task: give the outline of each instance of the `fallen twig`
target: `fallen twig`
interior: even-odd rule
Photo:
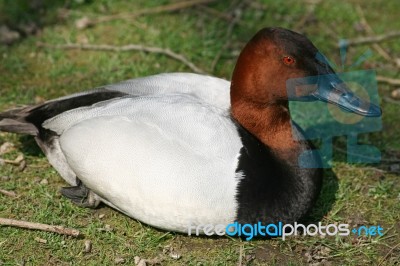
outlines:
[[[114,15],[104,16],[94,20],[91,20],[89,24],[91,26],[101,23],[119,19],[129,19],[137,17],[142,15],[162,13],[163,12],[170,12],[188,8],[197,5],[206,4],[217,1],[215,0],[190,0],[188,1],[182,1],[170,4],[154,7],[156,8],[148,8],[137,11],[133,13],[123,13]]]
[[[356,8],[356,10],[358,14],[360,17],[361,23],[364,27],[366,32],[370,35],[375,35],[375,33],[372,28],[369,24],[365,17],[364,13],[361,7],[362,6],[357,5]],[[377,43],[373,43],[372,46],[381,56],[391,63],[393,63],[392,60],[392,58],[384,48]]]
[[[17,194],[16,193],[12,191],[8,191],[6,190],[0,189],[0,194],[1,194],[11,197],[17,197]]]
[[[226,20],[228,22],[229,22],[235,17],[231,14],[228,14],[220,12],[214,9],[204,5],[199,5],[198,8],[199,9],[202,11],[206,12],[213,16],[213,17],[217,17],[221,19]]]
[[[390,98],[391,97],[384,96],[383,99],[384,101],[394,104],[400,104],[400,101],[395,100]]]
[[[162,54],[181,62],[192,70],[197,73],[204,73],[206,72],[195,65],[182,55],[174,52],[167,48],[168,49],[157,47],[151,47],[142,45],[132,44],[122,46],[104,45],[79,44],[75,43],[71,44],[66,44],[54,45],[46,43],[42,43],[38,42],[36,46],[57,49],[64,49],[68,50],[73,49],[87,50],[110,51],[118,52],[135,51],[140,51],[149,53],[153,53]]]
[[[364,155],[358,154],[353,153],[346,150],[340,148],[336,146],[333,146],[333,149],[338,151],[344,154],[350,154],[348,155],[358,156],[356,157],[370,160],[374,160],[375,158]],[[380,163],[399,163],[400,161],[400,159],[381,158],[380,161]]]
[[[349,46],[363,45],[366,44],[377,43],[382,42],[386,40],[398,37],[400,37],[400,31],[393,31],[385,34],[374,36],[361,37],[353,39],[346,39],[346,45]]]
[[[80,235],[80,231],[76,229],[66,228],[62,226],[56,226],[38,223],[34,223],[30,222],[11,219],[4,218],[0,218],[0,225],[3,225],[16,227],[43,231],[50,232],[77,237]]]
[[[382,265],[383,263],[389,256],[394,250],[400,246],[400,243],[399,243],[392,248],[391,249],[379,263],[378,266]]]
[[[378,82],[384,83],[395,86],[400,86],[400,79],[395,79],[382,76],[377,76],[376,79]]]
[[[199,5],[197,8],[201,11],[203,11],[214,17],[230,22],[235,18],[234,14],[230,14],[221,12],[215,9],[209,7],[205,5]],[[239,20],[235,23],[238,25],[245,25],[245,22]],[[242,3],[251,4],[247,2],[249,1],[243,1],[245,2],[240,2]]]

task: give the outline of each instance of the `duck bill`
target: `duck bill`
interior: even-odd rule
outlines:
[[[370,117],[377,117],[381,116],[381,109],[376,105],[360,98],[351,91],[345,82],[340,79],[336,74],[318,75],[318,85],[316,90],[311,94],[317,99],[329,103],[336,105],[341,108],[349,112],[355,113],[363,116]]]

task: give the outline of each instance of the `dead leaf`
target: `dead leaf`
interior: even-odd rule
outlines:
[[[84,243],[85,246],[84,251],[86,253],[90,253],[92,249],[92,244],[90,240],[86,240]]]
[[[9,164],[17,165],[19,166],[24,160],[24,156],[23,154],[19,154],[16,159],[13,160],[9,160],[3,159],[3,162]]]
[[[0,147],[0,155],[6,154],[7,153],[15,149],[14,144],[10,142],[7,142],[3,143]]]
[[[98,228],[98,231],[111,232],[113,231],[113,229],[110,225],[106,224],[104,228]]]
[[[36,241],[40,243],[46,244],[47,242],[47,240],[45,239],[41,239],[43,238],[36,237],[35,240]]]
[[[77,37],[77,43],[86,44],[90,43],[89,42],[89,41],[88,37],[84,34],[78,34]]]
[[[181,257],[182,256],[178,253],[172,252],[169,254],[170,257],[176,260],[180,259]]]
[[[135,256],[134,258],[134,262],[136,266],[145,266],[147,265],[145,260],[140,258],[139,256]]]
[[[396,89],[391,92],[391,96],[393,99],[400,100],[400,88],[398,88]]]
[[[93,23],[89,18],[85,16],[86,17],[83,17],[75,21],[75,24],[76,28],[81,30],[89,27],[93,25]]]
[[[49,183],[47,179],[42,179],[39,184],[43,185],[47,185]]]
[[[125,262],[125,259],[121,257],[117,257],[116,259],[115,257],[115,263],[117,264],[121,264]]]
[[[3,44],[10,45],[15,42],[19,40],[21,37],[19,33],[8,28],[7,26],[3,25],[1,26],[0,27],[0,43]]]
[[[25,169],[27,165],[26,161],[24,160],[23,160],[18,167],[18,170],[21,172],[23,172]]]

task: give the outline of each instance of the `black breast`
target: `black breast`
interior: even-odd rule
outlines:
[[[267,147],[243,127],[238,124],[239,132],[244,147],[240,151],[239,163],[236,172],[240,173],[244,176],[239,182],[236,197],[238,203],[238,207],[236,220],[240,223],[255,223],[259,222],[268,223],[276,223],[280,221],[286,223],[290,223],[301,220],[308,212],[314,204],[320,190],[322,177],[322,173],[321,169],[307,169],[298,167],[296,162],[286,162],[279,158]]]

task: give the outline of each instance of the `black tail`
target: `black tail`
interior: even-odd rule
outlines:
[[[0,114],[0,131],[33,135],[33,136],[37,136],[42,139],[45,137],[47,130],[42,127],[43,122],[50,118],[69,110],[85,106],[89,106],[102,101],[124,96],[127,94],[117,91],[111,91],[104,89],[99,89],[86,93],[76,94],[66,98],[61,98],[57,100],[49,101],[42,104],[14,109],[1,113]]]
[[[38,128],[32,123],[27,121],[26,119],[29,115],[32,108],[32,106],[25,107],[14,109],[1,113],[0,114],[0,131],[10,132],[15,133],[27,134],[35,136],[39,133]]]

